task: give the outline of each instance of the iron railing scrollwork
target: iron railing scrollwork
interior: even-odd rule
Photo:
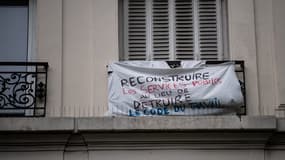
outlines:
[[[48,63],[44,62],[0,62],[0,116],[3,117],[17,116],[18,117],[41,117],[45,116],[46,110],[46,104],[47,82],[47,75]]]

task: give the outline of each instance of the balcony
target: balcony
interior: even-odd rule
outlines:
[[[0,62],[0,117],[43,117],[46,115],[47,85],[47,75],[48,63],[44,62]],[[240,81],[241,87],[244,97],[244,105],[240,106],[239,110],[237,111],[237,115],[246,115],[245,77],[244,68],[244,61],[206,61],[207,65],[213,65],[226,62],[234,62],[236,70],[237,75]]]
[[[44,117],[46,112],[47,79],[47,75],[48,63],[44,62],[0,62],[0,117]]]

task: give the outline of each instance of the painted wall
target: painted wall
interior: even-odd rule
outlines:
[[[276,84],[278,89],[277,104],[280,105],[284,107],[285,105],[285,84],[284,86],[285,78],[284,62],[285,58],[285,32],[284,28],[285,26],[285,22],[284,18],[285,10],[284,12],[285,1],[281,0],[273,0],[273,22],[274,26],[273,30],[274,36],[275,59],[276,65],[276,74],[277,82]]]
[[[284,151],[267,151],[265,155],[263,150],[201,150],[148,150],[126,151],[123,150],[119,151],[92,151],[88,152],[84,151],[61,152],[55,151],[49,151],[27,152],[1,152],[0,154],[2,159],[9,160],[31,160],[35,159],[48,160],[107,160],[114,159],[115,156],[117,160],[143,160],[147,159],[158,160],[171,160],[175,159],[186,160],[204,160],[208,159],[215,160],[224,160],[228,159],[235,160],[245,159],[256,160],[283,160],[285,155]]]
[[[118,60],[119,54],[118,11],[119,0],[84,0],[80,1],[74,0],[37,0],[37,45],[38,59],[42,61],[48,61],[50,65],[49,71],[48,106],[47,104],[48,116],[73,116],[77,117],[94,116],[103,116],[107,110],[107,70],[106,66],[109,62]],[[282,83],[285,79],[284,63],[282,63],[284,59],[285,29],[284,10],[285,2],[281,0],[227,0],[228,17],[229,54],[231,59],[238,60],[245,60],[246,69],[247,97],[248,115],[272,115],[277,114],[276,110],[280,104],[285,104],[285,85]]]
[[[143,150],[141,151],[99,151],[91,152],[90,157],[92,159],[108,160],[113,159],[113,156],[116,155],[116,159],[121,160],[134,160],[132,159],[139,160],[151,159],[154,160],[171,160],[175,159],[184,160],[205,160],[209,159],[214,160],[224,160],[228,159],[235,160],[245,159],[256,160],[262,160],[264,155],[260,154],[264,151],[252,150],[242,150],[238,151],[228,150]]]
[[[106,112],[107,106],[107,70],[106,65],[111,61],[118,60],[118,4],[117,0],[52,0],[48,1],[42,0],[37,0],[37,20],[38,27],[37,31],[38,47],[37,46],[38,58],[41,61],[48,61],[50,66],[49,71],[48,97],[47,108],[48,116],[101,116]]]
[[[30,152],[25,151],[21,152],[2,152],[1,155],[0,153],[1,159],[6,160],[35,160],[39,159],[44,160],[63,160],[63,152],[55,151],[44,151]]]

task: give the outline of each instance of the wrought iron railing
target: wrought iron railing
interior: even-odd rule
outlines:
[[[0,62],[0,116],[3,117],[41,117],[45,116],[46,110],[47,81],[47,75],[48,63],[44,62]]]
[[[245,76],[245,72],[244,61],[240,60],[237,60],[233,61],[206,61],[206,64],[210,65],[213,64],[219,64],[223,63],[232,62],[235,64],[235,71],[239,80],[241,88],[241,90],[243,94],[244,102],[243,106],[240,106],[240,108],[237,114],[238,115],[246,115],[246,87]]]

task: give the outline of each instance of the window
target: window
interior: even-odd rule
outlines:
[[[32,60],[35,56],[34,48],[34,34],[35,28],[34,19],[35,13],[34,13],[36,4],[35,3],[36,0],[0,0],[0,60],[2,63],[0,65],[0,116],[34,116],[43,115],[45,111],[38,112],[37,107],[41,107],[37,96],[42,92],[38,89],[45,87],[46,80],[40,77],[46,77],[46,64],[43,65],[34,63],[35,64],[29,65],[26,63],[20,63]],[[44,68],[44,72],[38,73],[41,68]],[[37,86],[41,83],[41,87]]]
[[[1,61],[26,61],[30,60],[32,53],[33,44],[32,42],[34,38],[33,31],[34,31],[32,22],[33,18],[33,14],[31,14],[33,10],[34,6],[34,0],[1,0],[0,5],[0,57]]]
[[[221,31],[222,29],[222,0],[123,0],[123,16],[123,49],[121,59],[126,60],[221,60],[223,57],[223,36]]]

